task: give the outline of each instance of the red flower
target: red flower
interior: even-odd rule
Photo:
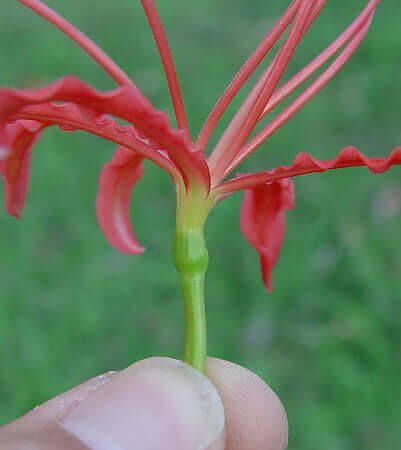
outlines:
[[[318,161],[304,153],[299,154],[292,165],[258,173],[242,175],[224,181],[240,164],[306,104],[347,62],[362,42],[369,28],[379,0],[370,0],[359,16],[329,47],[286,83],[278,86],[295,51],[325,5],[325,0],[293,0],[285,13],[262,41],[235,77],[213,109],[195,142],[191,138],[181,90],[165,31],[153,0],[141,0],[150,24],[163,62],[175,112],[178,129],[172,127],[166,114],[157,110],[120,68],[86,36],[38,0],[19,0],[71,37],[95,59],[121,86],[110,92],[100,92],[74,77],[68,76],[47,87],[33,90],[0,89],[0,171],[5,181],[7,211],[19,217],[24,206],[29,180],[29,168],[32,148],[44,128],[55,125],[66,131],[81,130],[98,135],[116,143],[118,147],[112,160],[102,171],[97,203],[97,214],[102,229],[113,246],[128,253],[139,253],[144,250],[135,237],[129,218],[131,191],[143,174],[142,161],[146,157],[171,174],[178,193],[177,228],[201,228],[211,208],[220,200],[240,189],[246,190],[241,216],[242,230],[260,254],[264,281],[271,288],[272,270],[279,256],[285,233],[285,210],[294,207],[294,189],[291,177],[333,169],[364,165],[378,174],[395,164],[401,164],[401,148],[396,148],[388,158],[368,158],[352,147],[345,148],[334,161]],[[209,157],[205,156],[208,142],[220,119],[235,96],[288,28],[288,33],[282,45],[234,117]],[[331,59],[331,64],[288,106],[255,135],[251,136],[255,126],[278,105]],[[121,127],[113,117],[127,121],[130,125]]]

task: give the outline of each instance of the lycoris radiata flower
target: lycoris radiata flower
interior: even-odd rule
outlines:
[[[245,197],[241,212],[241,227],[246,237],[259,253],[266,287],[272,290],[272,272],[280,253],[285,234],[286,210],[294,208],[295,198],[293,178],[300,175],[355,166],[367,166],[372,172],[380,173],[401,162],[401,148],[397,148],[386,158],[367,158],[355,147],[345,147],[334,160],[320,161],[305,153],[298,154],[292,165],[229,178],[241,163],[261,146],[323,88],[348,61],[361,44],[372,22],[379,0],[370,0],[360,14],[335,41],[287,82],[280,84],[294,53],[325,6],[327,0],[293,0],[283,15],[264,38],[236,75],[214,107],[196,140],[192,138],[176,69],[164,27],[153,0],[141,0],[162,59],[174,108],[177,128],[172,126],[166,113],[157,110],[125,73],[85,35],[39,0],[19,0],[69,36],[103,67],[119,85],[114,91],[101,92],[72,76],[65,77],[44,88],[28,90],[0,89],[0,171],[5,181],[6,205],[8,212],[19,217],[23,209],[28,188],[29,170],[32,148],[45,128],[55,125],[66,131],[82,130],[105,138],[118,146],[112,159],[101,172],[97,202],[97,214],[101,228],[112,245],[123,252],[138,254],[144,250],[135,236],[130,220],[130,202],[132,190],[143,175],[142,159],[147,158],[169,173],[177,193],[177,219],[174,252],[175,262],[181,277],[186,307],[187,333],[184,360],[203,371],[206,354],[206,332],[203,293],[204,280],[208,259],[203,233],[204,224],[212,207],[236,191],[245,190]],[[210,139],[223,115],[236,95],[280,39],[282,43],[209,155],[206,152]],[[330,63],[290,104],[269,121],[269,114],[314,74]],[[261,130],[254,134],[255,127],[267,117],[267,122]],[[125,120],[129,125],[121,126],[115,118]]]

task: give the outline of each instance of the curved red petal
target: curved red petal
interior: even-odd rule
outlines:
[[[217,194],[225,196],[242,189],[249,189],[259,185],[282,179],[318,172],[326,172],[324,171],[350,167],[365,166],[371,171],[377,174],[383,173],[388,170],[394,165],[401,165],[401,147],[395,148],[389,156],[384,158],[371,158],[364,155],[355,147],[350,146],[343,149],[335,159],[324,161],[316,159],[307,153],[303,152],[298,154],[294,160],[293,164],[289,166],[281,166],[268,171],[259,172],[252,174],[242,175],[222,184],[215,189]]]
[[[295,205],[295,195],[293,183],[291,179],[285,179],[265,184],[260,185],[246,191],[241,211],[240,222],[242,231],[248,240],[255,248],[258,252],[260,256],[263,280],[267,288],[271,291],[273,290],[272,276],[274,267],[279,257],[285,236],[286,226],[285,211],[289,209],[293,209]]]
[[[100,113],[113,115],[132,123],[136,128],[169,154],[170,159],[179,167],[187,186],[191,177],[199,180],[209,188],[210,184],[210,175],[204,154],[191,140],[187,130],[173,128],[170,124],[167,114],[154,108],[148,99],[134,86],[126,86],[107,92],[99,92],[77,78],[68,76],[44,88],[33,90],[0,89],[0,124],[10,120],[23,106],[54,101],[65,101],[88,107]]]
[[[5,185],[6,207],[8,212],[16,217],[20,218],[24,207],[29,184],[31,155],[33,146],[39,137],[44,124],[33,121],[19,120],[12,124],[7,124],[4,130],[7,142],[3,148],[8,148],[8,156],[0,161],[0,172],[3,177]]]
[[[143,157],[139,154],[121,147],[116,150],[111,162],[105,164],[100,176],[96,206],[98,219],[100,226],[110,243],[117,249],[126,253],[135,254],[141,254],[145,249],[140,245],[135,236],[131,223],[130,214],[130,210],[132,191],[135,184],[143,177]]]
[[[51,103],[44,103],[37,105],[31,105],[21,108],[15,116],[19,118],[33,118],[48,125],[58,125],[63,131],[73,131],[82,130],[102,137],[134,151],[149,159],[164,169],[177,181],[180,177],[178,169],[165,152],[160,151],[155,143],[150,140],[133,126],[122,126],[115,120],[106,114],[93,113],[95,112],[87,108],[70,103],[57,104]]]

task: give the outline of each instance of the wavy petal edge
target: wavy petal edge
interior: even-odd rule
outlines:
[[[137,130],[159,145],[160,149],[165,150],[179,169],[187,186],[192,178],[199,180],[210,190],[210,174],[204,154],[191,140],[187,130],[173,128],[166,113],[156,109],[146,97],[134,86],[124,86],[108,92],[102,92],[98,91],[79,79],[71,76],[66,76],[45,87],[32,90],[22,90],[6,88],[0,88],[0,124],[13,119],[14,115],[24,106],[45,103],[52,101],[66,101],[87,107],[100,113],[113,115],[129,122],[134,125]]]
[[[388,157],[368,157],[354,146],[348,146],[343,149],[335,159],[325,161],[316,159],[308,153],[304,152],[299,153],[295,158],[293,163],[289,166],[280,166],[271,170],[250,174],[240,175],[233,179],[221,184],[215,188],[215,192],[219,195],[226,196],[239,190],[252,188],[259,185],[279,180],[313,173],[350,167],[365,166],[374,173],[380,174],[385,172],[395,165],[401,165],[401,146],[394,149]]]

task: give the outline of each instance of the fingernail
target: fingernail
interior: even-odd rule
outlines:
[[[121,372],[110,381],[77,405],[60,423],[63,428],[93,450],[149,450],[153,449],[168,450],[224,450],[224,412],[221,399],[215,387],[206,376],[180,361],[167,358],[152,358],[138,363]]]

